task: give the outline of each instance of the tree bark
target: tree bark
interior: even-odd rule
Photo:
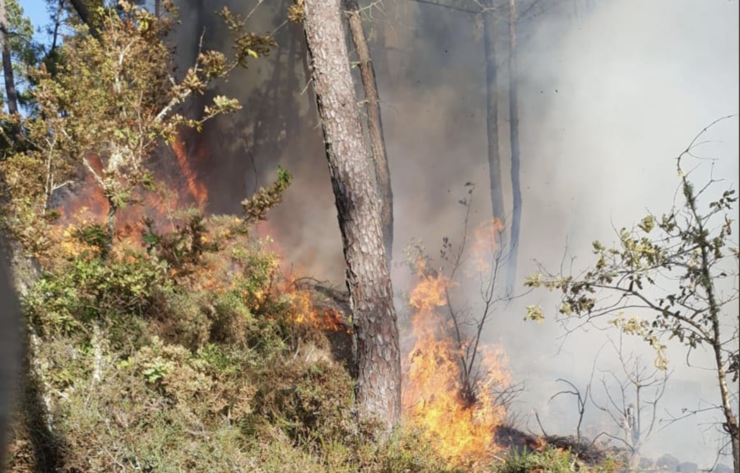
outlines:
[[[8,102],[8,110],[10,114],[14,114],[18,112],[18,97],[13,74],[11,53],[10,44],[8,36],[9,29],[7,19],[6,4],[5,0],[0,0],[0,34],[2,45],[2,60],[6,93],[6,97]]]
[[[347,11],[350,33],[357,52],[363,87],[366,103],[368,130],[375,171],[377,179],[381,202],[381,220],[383,231],[383,237],[388,261],[392,263],[393,235],[393,197],[390,172],[383,131],[379,96],[374,68],[370,54],[361,19],[357,0],[345,0]]]
[[[351,298],[356,347],[358,412],[361,418],[380,420],[385,436],[399,417],[401,401],[401,373],[399,344],[391,281],[383,242],[377,189],[363,140],[363,134],[351,74],[340,9],[340,0],[306,0],[304,24],[311,63],[313,84],[323,131],[326,151],[336,203],[346,262],[346,280]]]
[[[12,403],[17,385],[19,366],[23,353],[23,338],[20,308],[18,303],[17,294],[25,295],[38,274],[34,260],[23,258],[18,244],[13,241],[11,236],[6,234],[6,229],[0,222],[0,470],[5,463],[9,426],[12,414]],[[9,194],[4,173],[0,170],[0,207],[8,205]],[[5,0],[0,0],[1,7],[5,7]]]
[[[99,37],[99,33],[96,26],[90,13],[87,5],[84,0],[70,0],[70,2],[75,11],[76,11],[82,22],[88,26],[90,34],[97,39]]]
[[[485,11],[483,15],[484,38],[486,66],[487,100],[487,122],[488,156],[492,209],[493,217],[503,222],[505,218],[502,183],[501,178],[501,162],[499,148],[498,109],[498,95],[497,58],[495,44],[496,20],[493,11]],[[505,234],[501,231],[499,245],[503,249],[505,245]],[[492,8],[494,2],[489,2],[488,7]]]
[[[700,270],[702,276],[698,283],[703,287],[708,305],[709,320],[711,324],[711,336],[709,340],[715,357],[716,371],[721,400],[721,406],[725,419],[722,427],[730,437],[730,442],[734,469],[735,473],[740,473],[740,427],[732,405],[732,393],[728,385],[728,373],[724,354],[725,350],[722,338],[720,318],[722,305],[718,299],[713,276],[711,269],[713,265],[711,253],[712,245],[708,238],[709,232],[706,228],[696,206],[696,196],[685,174],[681,173],[681,176],[689,210],[696,223],[696,228],[691,228],[699,237],[698,242],[700,250],[701,264]]]
[[[0,385],[0,465],[4,465],[6,449],[8,427],[10,422],[12,402],[18,373],[18,364],[21,358],[21,346],[20,313],[15,293],[12,288],[8,266],[9,260],[6,255],[3,242],[0,242]]]
[[[518,256],[518,246],[520,234],[522,211],[522,201],[520,177],[520,154],[518,100],[518,93],[517,40],[516,26],[517,20],[517,0],[509,0],[509,19],[508,23],[509,29],[510,52],[509,69],[509,103],[510,125],[511,171],[512,192],[513,196],[512,216],[510,240],[510,251],[508,265],[507,287],[509,291],[513,289],[516,279]]]

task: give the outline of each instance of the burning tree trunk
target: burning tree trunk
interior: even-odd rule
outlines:
[[[359,6],[356,0],[345,0],[348,15],[350,32],[357,52],[368,116],[367,122],[374,165],[381,201],[381,218],[386,255],[390,264],[392,260],[393,236],[393,198],[390,173],[383,131],[378,92],[375,73],[359,11]]]
[[[322,128],[343,241],[347,280],[353,308],[353,321],[357,347],[357,400],[361,417],[368,418],[378,416],[387,433],[400,415],[401,374],[398,335],[391,283],[382,235],[376,184],[367,158],[352,80],[340,11],[340,0],[306,0],[304,21],[308,48],[312,66],[312,76]]]
[[[495,44],[496,19],[493,10],[493,2],[489,2],[487,11],[483,11],[484,41],[485,45],[487,96],[487,121],[488,155],[492,210],[494,219],[505,221],[502,181],[501,176],[501,162],[499,148],[498,117],[498,95],[497,58]],[[504,248],[504,235],[502,232],[500,244]]]
[[[522,208],[522,202],[520,178],[520,159],[518,101],[517,66],[517,35],[516,31],[517,13],[517,0],[509,0],[509,34],[510,50],[509,73],[509,103],[510,125],[511,169],[511,173],[513,200],[510,247],[511,251],[509,255],[508,266],[507,289],[511,291],[515,283],[517,266],[518,245],[520,232]]]
[[[9,31],[7,18],[6,5],[5,0],[0,0],[0,36],[2,43],[2,60],[4,75],[6,93],[6,97],[8,102],[8,109],[9,113],[14,114],[18,112],[18,98],[13,74],[10,44],[8,36]]]

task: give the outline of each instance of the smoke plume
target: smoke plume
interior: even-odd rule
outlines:
[[[554,270],[577,255],[574,266],[588,263],[592,240],[615,241],[614,227],[630,227],[649,210],[658,214],[671,208],[678,183],[674,160],[700,130],[718,117],[738,112],[738,3],[721,0],[575,0],[571,2],[548,0],[543,11],[520,24],[519,69],[523,213],[518,272],[520,279],[536,270],[535,260]],[[251,31],[273,33],[279,47],[211,92],[238,97],[245,108],[235,116],[220,119],[189,141],[199,175],[210,190],[209,212],[239,212],[239,201],[273,180],[278,164],[293,172],[296,180],[270,218],[268,228],[297,272],[342,285],[344,271],[341,241],[320,130],[306,70],[306,50],[301,26],[286,22],[287,1],[180,0],[182,28],[178,40],[182,68],[193,61],[201,35],[205,48],[228,46],[228,36],[213,12],[225,5],[248,18]],[[423,240],[434,256],[443,237],[460,238],[463,213],[458,201],[465,194],[464,183],[475,183],[472,225],[491,219],[486,152],[485,65],[480,23],[474,14],[406,0],[387,0],[382,8],[369,9],[367,26],[378,80],[395,200],[395,260],[402,262],[404,246],[414,237]],[[527,385],[517,407],[523,414],[522,425],[539,430],[527,415],[536,408],[548,433],[572,433],[577,421],[574,399],[547,400],[561,388],[554,380],[562,377],[584,388],[607,334],[596,330],[576,332],[563,342],[563,328],[549,320],[540,326],[523,322],[524,305],[542,303],[554,316],[554,300],[535,292],[499,311],[488,327],[487,340],[501,344],[509,355],[512,379]],[[714,418],[691,418],[661,430],[645,448],[648,455],[671,453],[682,460],[712,465],[718,435],[698,424]],[[669,347],[674,373],[660,415],[696,407],[699,399],[715,399],[712,372],[686,368],[681,347]],[[718,159],[713,176],[726,179],[720,186],[738,189],[738,121],[728,121],[711,130],[704,154]],[[501,117],[506,117],[506,24],[500,21]],[[400,265],[393,270],[395,291],[409,290],[412,274]],[[708,354],[699,351],[691,357],[697,366],[710,365]],[[592,412],[586,419],[597,430],[608,421]],[[628,345],[643,354],[648,364],[652,354],[637,342]],[[503,119],[500,136],[508,137],[508,123]],[[508,144],[502,139],[502,156],[507,157]],[[608,366],[610,357],[603,353],[600,359]],[[510,173],[505,157],[504,176]]]

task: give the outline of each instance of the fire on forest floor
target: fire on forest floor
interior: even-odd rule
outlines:
[[[421,429],[436,446],[438,453],[454,464],[479,464],[490,460],[500,448],[495,439],[497,429],[501,428],[506,414],[504,407],[496,401],[493,390],[509,384],[509,374],[506,368],[506,356],[500,349],[481,346],[478,355],[482,373],[474,385],[475,395],[464,396],[461,381],[460,349],[440,328],[449,322],[439,311],[447,303],[443,293],[455,283],[442,276],[420,276],[410,298],[414,346],[404,358],[403,408],[405,421]],[[204,213],[209,194],[192,166],[188,149],[182,140],[171,145],[179,172],[180,186],[173,177],[161,176],[172,192],[142,192],[137,203],[120,210],[116,219],[116,239],[141,248],[145,217],[161,225],[177,226],[177,212],[195,206]],[[351,369],[352,351],[350,305],[346,293],[306,278],[296,278],[293,271],[283,266],[280,291],[293,304],[294,324],[307,326],[327,334],[335,360],[343,360]],[[72,245],[74,240],[68,234],[74,226],[106,223],[109,205],[101,188],[88,175],[80,191],[66,199],[60,209],[62,217],[56,229],[63,244]],[[257,233],[267,241],[272,229],[267,221],[257,227]],[[281,248],[272,241],[271,249],[277,253],[283,265],[287,261]],[[82,248],[64,247],[68,256],[80,252]],[[202,274],[203,285],[218,279]]]

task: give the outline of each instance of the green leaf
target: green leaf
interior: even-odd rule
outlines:
[[[655,220],[654,216],[650,215],[649,215],[642,219],[642,220],[640,224],[638,225],[640,229],[647,233],[650,233],[655,226]]]

